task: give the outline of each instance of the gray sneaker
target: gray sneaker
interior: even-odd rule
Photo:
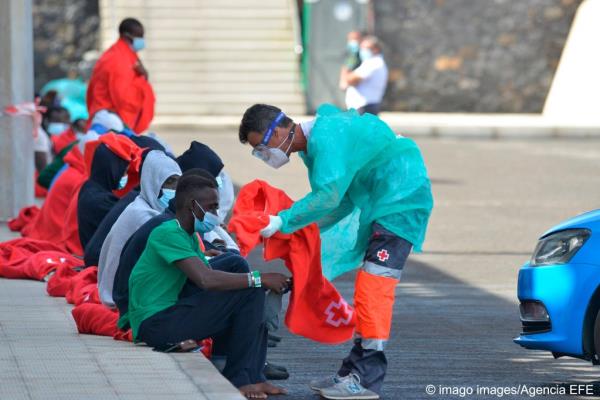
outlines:
[[[360,378],[355,374],[351,374],[346,377],[341,378],[334,386],[327,388],[321,390],[321,396],[326,399],[335,400],[377,400],[380,398],[378,394],[363,387],[360,383]]]
[[[333,376],[330,376],[316,380],[312,380],[309,385],[311,389],[317,392],[319,392],[323,389],[329,388],[340,382],[340,380],[343,378],[338,375],[337,374]]]

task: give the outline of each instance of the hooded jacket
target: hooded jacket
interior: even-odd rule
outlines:
[[[114,281],[123,247],[129,238],[147,221],[163,211],[164,207],[159,200],[164,182],[173,175],[181,176],[181,171],[176,162],[161,151],[153,150],[148,153],[142,166],[141,181],[141,192],[132,203],[128,205],[112,227],[101,248],[98,266],[98,287],[101,300],[106,306],[115,307],[112,295]]]
[[[177,162],[183,171],[194,168],[201,168],[207,170],[212,176],[216,178],[224,167],[223,163],[219,156],[209,147],[205,144],[194,141],[191,144],[189,149],[187,150],[177,158]]]
[[[84,262],[87,267],[94,266],[98,266],[100,254],[102,246],[112,227],[128,205],[130,205],[140,193],[139,187],[136,187],[120,199],[111,209],[103,219],[96,230],[96,231],[85,247],[84,252]],[[145,150],[142,153],[142,166],[144,160],[151,150]],[[136,140],[132,137],[131,140],[135,143],[139,145]],[[136,139],[142,138],[142,136],[136,137],[135,138]],[[152,150],[162,150],[153,148]]]
[[[118,189],[120,180],[127,170],[129,163],[115,154],[104,144],[100,144],[95,151],[93,158],[89,179],[82,185],[79,195],[77,206],[77,215],[80,241],[83,248],[87,245],[102,220],[119,199],[112,191]]]

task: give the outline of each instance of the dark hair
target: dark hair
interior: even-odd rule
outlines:
[[[272,105],[260,104],[255,104],[246,110],[243,116],[239,129],[239,139],[241,143],[248,143],[248,136],[250,132],[256,132],[262,134],[268,129],[270,125],[281,111],[282,110]],[[289,117],[285,116],[277,126],[282,127],[288,127],[292,121]]]
[[[364,42],[368,42],[375,48],[380,52],[383,52],[383,50],[381,42],[376,36],[372,35],[365,35],[367,36],[363,36],[361,43]]]
[[[65,113],[65,112],[70,115],[69,111],[65,107],[59,106],[53,106],[47,109],[46,115],[49,117],[53,114],[56,113]]]
[[[209,186],[213,188],[218,188],[218,184],[214,176],[208,171],[204,169],[200,168],[191,168],[183,172],[182,177],[189,176],[198,176],[206,179],[211,182],[212,186]]]
[[[195,193],[201,190],[208,188],[217,189],[216,181],[212,181],[203,176],[187,173],[189,174],[181,176],[176,187],[175,203],[177,211],[185,206],[186,201]]]
[[[130,33],[132,33],[132,30],[136,27],[138,27],[143,28],[143,27],[142,23],[138,20],[134,18],[124,18],[119,25],[118,30],[119,34]]]
[[[61,106],[52,106],[47,109],[47,111],[43,114],[42,125],[45,128],[45,130],[50,122],[50,119],[56,114],[65,113],[68,117],[70,120],[70,115],[69,111],[65,108]]]

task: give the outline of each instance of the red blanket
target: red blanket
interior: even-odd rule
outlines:
[[[119,316],[117,310],[110,309],[100,303],[97,287],[97,267],[87,268],[80,272],[75,271],[72,268],[60,267],[48,282],[47,289],[48,293],[52,296],[65,296],[68,303],[76,305],[72,312],[79,333],[90,334],[94,334],[104,336],[110,336],[117,340],[132,341],[132,335],[131,330],[126,331],[122,331],[117,327],[117,323]]]
[[[319,230],[316,224],[312,224],[291,234],[277,233],[269,239],[264,239],[264,260],[282,259],[293,275],[293,288],[285,321],[290,331],[294,333],[322,343],[336,344],[352,339],[355,322],[354,311],[341,296],[332,284],[323,277],[321,266],[321,247]],[[255,180],[241,189],[233,210],[233,216],[229,224],[229,230],[236,234],[242,254],[245,255],[263,240],[258,232],[268,224],[268,215],[274,215],[282,210],[288,208],[294,203],[284,192],[269,185],[265,181]]]
[[[46,275],[45,271],[49,272],[64,263],[73,260],[71,256],[64,253],[61,246],[46,241],[42,241],[25,238],[20,238],[0,243],[0,276],[7,278],[16,278],[41,279]],[[40,252],[51,252],[50,256],[36,256]],[[52,259],[52,264],[57,264],[49,269],[47,258]],[[61,257],[65,259],[63,263],[60,259]],[[40,262],[39,266],[36,262]]]
[[[46,289],[49,295],[55,297],[65,297],[71,286],[71,280],[79,273],[71,267],[72,266],[60,266],[50,278],[48,281]]]
[[[155,98],[152,87],[146,78],[136,72],[135,66],[139,61],[136,53],[132,50],[130,45],[123,39],[119,40],[105,51],[95,65],[88,86],[86,100],[91,121],[96,112],[103,109],[111,110],[117,113],[126,125],[139,134],[148,128],[153,118]]]
[[[70,127],[65,131],[58,135],[54,135],[50,137],[55,154],[59,153],[66,147],[71,143],[78,139],[72,127]]]
[[[64,213],[64,221],[61,233],[61,242],[63,242],[66,250],[76,255],[83,256],[84,250],[79,237],[78,222],[78,216],[77,212],[79,191],[85,182],[83,179],[77,186],[71,199]]]
[[[78,305],[85,302],[100,303],[97,287],[97,267],[89,267],[78,273],[69,280],[69,287],[65,295],[66,301],[71,304]]]
[[[16,232],[20,232],[29,224],[34,220],[35,220],[40,212],[40,208],[34,205],[22,208],[19,213],[18,216],[8,221],[8,226],[11,231]]]
[[[72,309],[72,314],[77,326],[78,332],[84,334],[92,334],[112,337],[119,332],[120,332],[117,326],[117,322],[119,317],[117,310],[112,310],[101,304],[91,303],[83,303]]]
[[[79,148],[75,147],[63,158],[69,167],[57,178],[48,195],[38,215],[23,229],[22,234],[30,238],[49,241],[64,244],[63,235],[63,228],[66,222],[66,212],[72,200],[85,180],[83,158]],[[62,246],[66,251],[68,247],[74,246]]]
[[[36,198],[45,198],[47,195],[47,189],[38,184],[37,181],[39,174],[37,171],[34,174],[34,194]]]

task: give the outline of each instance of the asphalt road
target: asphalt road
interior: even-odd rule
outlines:
[[[565,358],[556,360],[548,353],[524,350],[511,341],[520,331],[516,286],[518,269],[529,257],[540,234],[564,219],[595,208],[600,202],[600,141],[514,141],[417,139],[423,152],[433,185],[435,205],[423,254],[412,254],[397,291],[392,336],[387,351],[389,366],[383,399],[465,398],[532,398],[526,394],[512,395],[477,394],[478,388],[517,387],[524,384],[534,388],[553,383],[592,382],[599,380],[600,368],[580,360]],[[214,147],[223,157],[226,168],[238,186],[258,177],[283,188],[296,199],[308,190],[304,168],[298,158],[276,172],[250,156],[250,149],[239,144],[235,132],[202,134],[179,132],[167,136],[178,152],[192,139],[200,140]],[[282,384],[290,391],[289,399],[318,399],[305,384],[311,379],[333,373],[351,345],[325,346],[289,334],[283,328],[284,341],[269,353],[269,360],[288,366],[292,377]],[[353,273],[334,281],[346,299],[352,299]],[[265,268],[256,252],[251,258],[255,265]],[[455,391],[453,395],[439,394],[443,386]],[[426,394],[426,385],[434,385],[435,395]],[[282,268],[276,264],[267,268]]]

